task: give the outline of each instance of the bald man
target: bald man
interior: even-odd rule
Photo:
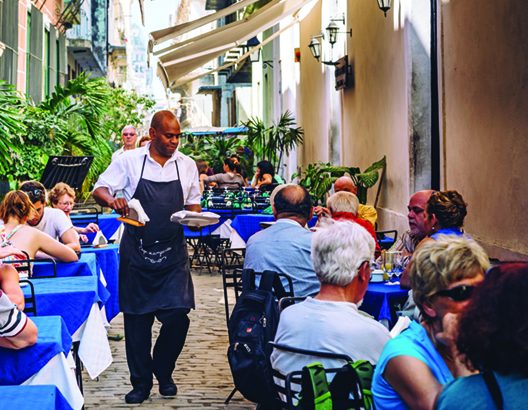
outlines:
[[[135,149],[136,147],[137,135],[137,131],[135,127],[131,125],[127,125],[122,129],[121,134],[122,139],[123,143],[122,147],[120,148],[112,154],[112,161],[126,151]]]
[[[313,212],[310,196],[306,189],[298,185],[288,184],[277,187],[272,194],[272,208],[276,223],[270,227],[251,236],[247,242],[244,266],[258,272],[269,270],[289,275],[292,280],[295,296],[307,296],[315,294],[319,291],[320,284],[315,273],[311,259],[311,244],[313,233],[305,227]]]
[[[348,176],[343,176],[336,179],[334,183],[334,193],[341,192],[348,192],[352,193],[357,196],[357,188],[355,184],[352,179]],[[367,205],[359,204],[358,212],[357,214],[358,218],[366,221],[370,222],[373,228],[374,228],[377,221],[377,212],[375,208],[371,205]],[[315,213],[319,216],[323,214],[330,215],[330,211],[324,207],[319,206],[314,209]]]
[[[144,227],[126,225],[120,245],[119,288],[120,307],[124,314],[126,351],[132,389],[125,397],[126,403],[141,403],[149,397],[153,382],[153,373],[159,382],[159,393],[164,396],[176,396],[177,389],[172,377],[176,361],[184,345],[189,325],[188,312],[195,307],[193,285],[189,268],[187,249],[182,226],[170,222],[170,216],[181,209],[201,212],[198,172],[194,161],[177,150],[180,136],[180,124],[171,111],[159,111],[153,116],[149,133],[152,142],[147,146],[125,152],[116,158],[98,179],[92,196],[100,205],[110,207],[126,217],[129,213],[128,202],[133,198],[139,200],[150,220]],[[152,325],[156,317],[162,325],[152,353]],[[114,198],[114,193],[120,189],[125,197]]]

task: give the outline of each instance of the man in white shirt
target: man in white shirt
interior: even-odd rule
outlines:
[[[365,359],[376,365],[385,343],[390,339],[388,330],[369,316],[357,310],[367,290],[370,278],[370,261],[374,255],[374,241],[370,234],[360,225],[346,221],[329,221],[327,225],[322,225],[312,237],[312,259],[315,271],[321,284],[320,292],[313,298],[309,297],[305,301],[287,308],[282,312],[275,339],[276,343],[304,349],[346,354],[354,360]],[[344,364],[338,360],[295,354],[275,349],[270,357],[273,368],[285,375],[315,361],[321,361],[326,368],[340,367]]]
[[[124,145],[112,154],[112,161],[114,161],[117,157],[121,155],[126,151],[132,150],[136,148],[137,135],[137,131],[135,127],[131,125],[127,125],[122,129],[121,134],[122,140]]]
[[[61,209],[56,208],[46,207],[47,200],[45,187],[39,181],[26,181],[20,186],[20,190],[27,193],[36,210],[35,217],[26,223],[46,233],[56,240],[58,240],[78,253],[81,249],[78,235],[73,226],[71,221]]]
[[[20,349],[36,344],[38,331],[34,323],[20,310],[17,307],[7,296],[7,295],[0,290],[0,347],[14,349]]]
[[[181,209],[201,212],[198,171],[194,161],[177,150],[180,136],[180,124],[171,111],[160,111],[153,116],[149,133],[152,141],[144,147],[126,152],[116,158],[99,178],[95,186],[93,197],[100,205],[110,207],[126,217],[129,212],[128,202],[132,199],[137,199],[150,219],[143,228],[126,224],[120,245],[119,289],[120,307],[124,314],[125,336],[127,359],[133,389],[125,397],[126,403],[141,403],[149,397],[154,374],[158,380],[160,394],[164,396],[176,396],[177,389],[172,377],[176,361],[184,345],[189,325],[188,313],[195,305],[186,244],[181,225],[170,222],[170,216]],[[151,331],[155,317],[163,324],[151,355]],[[124,197],[113,197],[117,190],[123,191]]]

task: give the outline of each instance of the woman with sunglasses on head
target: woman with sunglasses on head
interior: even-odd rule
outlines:
[[[1,239],[1,244],[12,245],[17,248],[26,252],[31,259],[35,257],[39,251],[46,253],[45,254],[64,262],[73,262],[78,260],[78,257],[74,250],[51,237],[47,234],[25,223],[37,212],[28,196],[24,191],[9,191],[0,205],[0,217],[4,222]]]
[[[451,323],[444,319],[449,313],[458,315],[467,305],[474,287],[484,280],[484,272],[489,266],[489,261],[485,251],[475,242],[465,237],[441,236],[436,240],[425,243],[415,252],[410,272],[410,279],[415,301],[423,317],[420,323],[413,321],[408,328],[395,338],[387,343],[377,365],[373,380],[372,389],[376,407],[382,409],[431,409],[444,385],[455,378],[466,374],[467,370],[457,359],[456,349],[451,338]]]
[[[70,214],[75,204],[75,191],[68,184],[60,182],[56,184],[49,192],[49,197],[52,208],[57,208],[62,210],[71,221]],[[89,241],[85,234],[99,232],[99,226],[95,223],[89,223],[85,228],[73,226],[74,229],[79,235],[80,240],[85,243]]]
[[[475,375],[458,379],[446,386],[439,398],[437,408],[441,410],[461,408],[460,403],[464,403],[464,409],[528,409],[528,263],[514,262],[499,265],[490,270],[481,286],[475,291],[467,308],[463,313],[458,323],[457,348],[469,368],[482,372]]]

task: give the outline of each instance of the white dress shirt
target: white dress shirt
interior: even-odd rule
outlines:
[[[143,162],[145,155],[147,155],[142,178],[156,182],[167,182],[179,179],[175,164],[175,160],[177,162],[184,198],[184,205],[193,205],[200,204],[201,195],[200,195],[198,171],[194,160],[178,151],[176,151],[168,161],[162,166],[151,157],[149,151],[150,143],[145,146],[132,150],[128,150],[115,158],[104,172],[100,176],[94,188],[105,187],[109,190],[112,196],[118,191],[122,191],[125,198],[128,202],[133,197],[140,179]]]

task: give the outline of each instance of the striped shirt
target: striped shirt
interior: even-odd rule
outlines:
[[[0,289],[0,337],[13,337],[18,335],[26,326],[28,319],[26,315],[22,311],[18,310],[17,306],[9,300],[9,298]]]

